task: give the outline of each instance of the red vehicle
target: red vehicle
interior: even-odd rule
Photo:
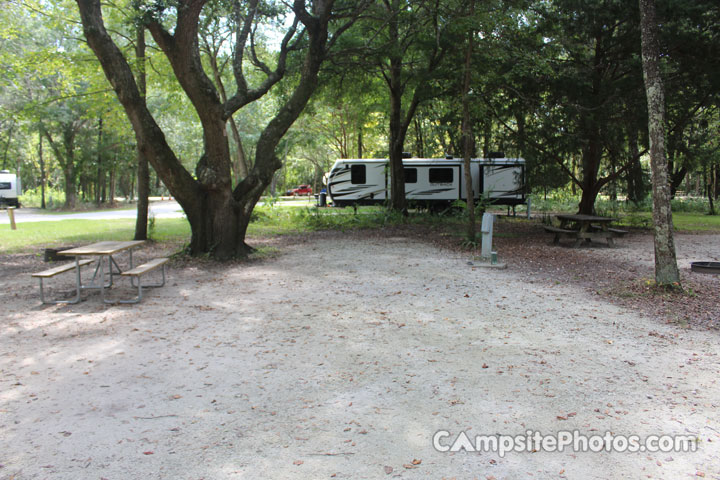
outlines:
[[[312,187],[309,185],[299,185],[298,187],[291,189],[286,192],[286,195],[291,196],[301,196],[305,195],[309,196],[312,195]]]

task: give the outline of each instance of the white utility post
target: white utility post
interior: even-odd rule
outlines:
[[[481,239],[481,256],[484,258],[490,258],[492,250],[492,239],[493,231],[494,215],[490,213],[484,213],[482,218],[481,229],[482,238]]]

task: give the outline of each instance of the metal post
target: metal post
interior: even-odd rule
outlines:
[[[14,215],[14,208],[16,207],[8,207],[7,210],[10,222],[10,225],[12,230],[17,230]]]
[[[490,213],[484,213],[483,216],[481,226],[482,241],[481,250],[481,256],[484,258],[488,258],[491,256],[492,246],[492,239],[493,227],[494,215]]]

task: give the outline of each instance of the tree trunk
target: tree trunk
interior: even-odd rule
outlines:
[[[665,149],[665,108],[664,87],[660,69],[660,50],[658,38],[658,29],[656,17],[655,0],[639,0],[641,23],[642,60],[648,107],[648,124],[653,186],[653,209],[655,257],[655,280],[658,285],[680,287],[680,278],[677,265],[673,234],[673,228],[667,160]]]
[[[707,165],[703,165],[703,178],[705,179],[705,183],[704,194],[707,196],[709,204],[709,215],[714,215],[717,213],[715,211],[713,190],[712,186],[713,172],[713,167],[714,166],[710,165],[709,170]]]
[[[13,119],[9,128],[7,141],[4,150],[3,157],[2,170],[7,169],[7,165],[9,146],[10,146],[12,137],[16,123],[15,119]]]
[[[517,146],[518,150],[517,155],[520,158],[525,158],[526,146],[526,121],[524,112],[517,112],[515,115],[517,126]]]
[[[394,47],[391,53],[388,76],[390,101],[389,136],[389,159],[391,183],[390,181],[391,197],[390,208],[407,215],[407,202],[405,196],[405,179],[402,158],[405,137],[403,126],[402,100],[404,89],[402,78],[402,60],[399,42],[399,24],[398,15],[400,8],[399,1],[395,0],[392,4],[392,9],[388,23],[390,41],[392,42]]]
[[[43,141],[42,132],[43,131],[39,130],[38,139],[38,151],[40,172],[41,194],[41,208],[46,210],[45,188],[46,190],[46,176],[44,159],[43,154]]]
[[[75,181],[75,174],[74,165],[71,163],[66,165],[62,168],[65,184],[65,201],[64,208],[70,210],[74,209],[76,207],[77,199],[77,195]]]
[[[233,163],[236,182],[236,184],[248,175],[249,171],[249,167],[247,158],[240,133],[234,118],[231,117],[229,120],[231,131],[237,150],[235,163]]]
[[[473,186],[471,167],[471,159],[473,147],[473,136],[471,127],[470,110],[470,94],[471,68],[473,48],[474,31],[471,29],[468,33],[465,57],[463,89],[462,94],[463,122],[462,128],[463,132],[463,149],[466,199],[468,218],[467,233],[468,241],[474,242],[476,238],[476,229]],[[475,4],[475,0],[471,0],[469,17],[472,18],[474,14]]]
[[[582,191],[581,200],[579,206],[579,214],[592,215],[595,211],[595,201],[603,185],[598,182],[598,174],[602,157],[602,147],[598,132],[596,131],[597,127],[593,119],[586,120],[593,123],[589,127],[591,131],[589,135],[588,145],[583,150],[581,160],[583,176],[581,185]]]
[[[401,109],[402,93],[395,91],[391,91],[390,125],[389,140],[390,152],[389,150],[391,200],[390,206],[393,210],[407,214],[407,204],[405,196],[405,184],[403,160],[403,153],[404,135],[402,135],[402,113]],[[399,70],[397,80],[399,85]]]
[[[646,191],[643,179],[643,173],[642,166],[640,162],[640,158],[638,144],[638,130],[633,126],[628,126],[627,134],[628,138],[628,147],[630,158],[630,166],[626,175],[627,189],[627,199],[637,205],[645,199]]]
[[[416,156],[420,158],[425,158],[425,150],[423,134],[422,127],[418,118],[415,118],[413,123],[414,123],[415,136],[416,140]]]
[[[109,173],[108,184],[108,188],[109,192],[108,195],[107,200],[110,206],[115,206],[116,186],[116,166],[112,165]],[[117,161],[117,158],[114,160]]]
[[[248,175],[250,168],[244,149],[242,140],[236,123],[232,115],[228,120],[233,140],[235,144],[237,151],[235,160],[232,164],[236,184]],[[212,71],[215,82],[220,98],[223,103],[227,102],[227,96],[222,77],[217,61],[217,49],[213,49],[209,44],[206,48],[208,54],[210,67]]]
[[[609,197],[612,202],[617,202],[617,186],[614,180],[610,182],[609,189]],[[610,166],[611,174],[614,178],[616,176],[617,168],[617,162],[615,157],[611,156],[611,162]]]
[[[95,202],[98,207],[102,202],[102,186],[104,182],[102,166],[102,141],[103,121],[100,117],[98,125],[97,152],[97,174],[95,194]]]
[[[137,180],[138,200],[136,208],[137,210],[134,240],[147,240],[148,228],[148,218],[150,183],[150,176],[148,159],[138,145],[136,149],[137,167]],[[146,96],[146,56],[145,28],[143,24],[136,25],[136,38],[135,53],[137,64],[137,73],[136,80],[139,94],[143,102],[145,102]]]

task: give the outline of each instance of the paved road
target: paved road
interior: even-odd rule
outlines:
[[[35,222],[44,221],[58,221],[76,219],[83,219],[96,220],[109,219],[136,218],[136,210],[134,207],[127,209],[112,209],[89,212],[83,212],[63,214],[49,213],[37,208],[20,208],[15,210],[15,219],[17,223]],[[178,218],[183,216],[182,210],[177,202],[173,201],[154,201],[150,203],[150,214],[158,218]],[[0,211],[0,224],[6,224],[10,222],[6,211]]]
[[[23,208],[15,209],[15,217],[16,223],[20,223],[46,221],[57,221],[75,219],[104,220],[111,219],[136,218],[136,210],[134,207],[126,209],[112,209],[89,212],[83,212],[63,214],[49,213],[37,208]],[[180,206],[176,201],[160,200],[150,202],[150,214],[155,216],[155,218],[180,218],[184,215]],[[314,200],[311,196],[310,199],[287,201],[282,202],[282,206],[306,206],[314,204]],[[6,210],[0,210],[0,224],[8,224],[9,220],[8,215]]]

